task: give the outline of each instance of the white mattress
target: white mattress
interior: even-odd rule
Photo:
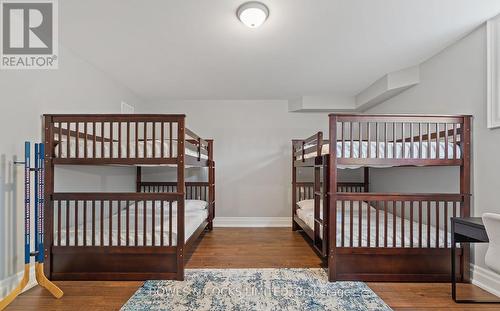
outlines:
[[[135,142],[131,141],[129,146],[130,158],[153,158],[153,142],[155,145],[155,151],[154,158],[161,158],[161,152],[162,144],[161,140],[148,140],[146,143],[146,157],[144,150],[144,141],[139,141],[138,146],[137,155],[136,150]],[[78,146],[78,157],[76,154],[76,146],[77,144],[75,139],[70,139],[70,158],[85,158],[85,143],[83,139],[79,139]],[[96,158],[110,158],[111,149],[110,142],[104,142],[104,152],[102,156],[101,142],[96,142]],[[121,146],[121,154],[122,158],[125,158],[127,154],[127,141],[122,141],[120,145],[118,142],[113,142],[113,153],[112,158],[118,158],[119,149]],[[67,140],[63,139],[60,143],[56,145],[55,150],[56,157],[59,156],[59,148],[61,148],[61,158],[68,158],[67,151]],[[87,157],[93,158],[93,141],[89,140],[87,143]],[[163,145],[164,149],[164,157],[170,157],[170,145],[168,141],[164,141]],[[185,150],[185,154],[194,157],[198,157],[198,152],[187,148]],[[177,143],[175,140],[172,145],[172,157],[177,157]],[[201,159],[208,159],[208,155],[201,154]]]
[[[357,210],[353,214],[353,247],[368,247],[367,238],[367,204],[363,202],[362,225],[362,236],[361,245],[359,245],[359,214]],[[298,208],[296,212],[298,217],[312,230],[314,226],[314,210],[309,208]],[[430,237],[427,236],[427,225],[422,223],[422,247],[426,248],[428,244],[428,239],[430,239],[430,247],[436,247],[436,228],[431,225],[430,232]],[[376,209],[370,206],[370,247],[376,247]],[[344,247],[350,247],[350,216],[346,207],[346,213],[344,216]],[[387,247],[393,247],[393,231],[394,225],[392,213],[388,213],[387,234]],[[379,247],[384,247],[384,240],[385,236],[384,227],[384,211],[379,209]],[[341,247],[342,243],[341,228],[342,215],[340,207],[337,210],[337,246]],[[402,247],[401,231],[401,217],[396,216],[396,247]],[[439,233],[439,248],[445,247],[445,234],[447,234],[448,247],[451,247],[451,235],[440,228]],[[404,247],[410,247],[410,221],[405,218],[404,223],[405,232],[404,237],[405,240]],[[419,246],[419,222],[413,221],[413,247]],[[353,202],[353,208],[357,209],[358,202]],[[322,226],[320,226],[320,236],[322,239]],[[344,205],[349,206],[349,202]]]
[[[412,146],[411,142],[400,142],[396,143],[396,153],[394,153],[394,143],[391,142],[387,143],[387,156],[385,153],[385,142],[378,142],[378,158],[395,159],[413,159],[411,158],[427,159],[428,153],[430,147],[430,155],[429,159],[446,159],[446,146],[445,142],[439,142],[439,156],[437,153],[437,148],[438,144],[435,142],[423,142],[420,150],[420,143],[416,142],[413,143],[413,154],[412,151]],[[344,141],[344,153],[342,156],[342,142],[337,142],[337,154],[342,158],[368,158],[368,141],[361,141],[361,155],[360,152],[360,141],[353,141],[353,154],[351,155],[351,141]],[[460,146],[452,143],[448,143],[448,159],[454,159],[454,151],[456,154],[456,158],[461,159],[461,153]],[[376,149],[377,151],[377,142],[370,142],[370,158],[377,158]],[[329,143],[322,146],[322,155],[329,154]],[[305,154],[303,158],[312,158],[316,156],[316,152]],[[357,168],[360,166],[339,166],[339,168]],[[403,156],[403,144],[405,149]],[[380,168],[385,166],[376,166]]]
[[[208,217],[208,211],[205,207],[209,204],[207,202],[196,200],[185,200],[185,242],[189,239],[196,230]],[[144,229],[144,206],[143,202],[138,202],[137,224],[138,246],[148,246],[152,246],[152,221],[151,202],[147,203],[146,230],[147,236],[146,245],[144,245],[143,235]],[[100,244],[101,231],[100,227],[99,211],[96,211],[95,246],[109,246],[109,215],[105,215],[104,220],[104,243]],[[129,245],[135,246],[135,205],[129,206]],[[61,246],[75,246],[75,228],[74,224],[70,227],[69,238],[69,245],[66,244],[66,233],[64,221],[64,217],[62,217],[61,242]],[[158,205],[155,214],[155,242],[154,246],[161,246],[161,217]],[[165,204],[164,211],[164,230],[163,234],[164,240],[164,246],[169,246],[169,210]],[[112,233],[112,246],[118,246],[118,213],[117,211],[112,214],[112,218],[113,228]],[[126,209],[121,209],[121,231],[120,236],[121,246],[126,246]],[[172,210],[172,246],[175,246],[177,242],[177,209],[173,205]],[[88,220],[86,226],[86,238],[88,247],[92,245],[92,235],[91,220]],[[83,232],[84,225],[82,223],[78,225],[78,246],[83,246]],[[54,244],[58,246],[57,235],[55,232]],[[87,211],[87,219],[91,219],[90,211]],[[70,219],[75,218],[70,215]]]

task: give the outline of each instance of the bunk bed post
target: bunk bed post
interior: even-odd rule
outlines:
[[[463,196],[463,203],[460,217],[466,217],[470,216],[470,212],[471,188],[470,184],[471,156],[471,116],[464,116],[461,135],[463,158],[463,163],[460,169],[460,192]],[[461,258],[462,278],[464,282],[470,282],[470,245],[467,244],[462,245],[463,250],[463,254]]]
[[[329,175],[329,162],[324,156],[322,160],[323,178],[323,186],[321,191],[323,202],[323,237],[327,237],[329,233],[329,228],[328,224],[330,212],[329,211],[329,194],[328,196],[329,186],[330,182],[328,177]],[[322,241],[323,256],[325,257],[328,256],[329,245],[328,244],[328,239],[323,238]]]
[[[336,224],[337,188],[337,156],[336,152],[337,138],[337,115],[331,114],[329,116],[329,162],[328,173],[330,182],[328,196],[329,194],[329,206],[328,223],[330,224],[329,228],[328,241],[329,246],[328,249],[328,277],[329,281],[336,281],[336,262],[335,258],[336,242]]]
[[[142,168],[141,166],[137,166],[136,171],[136,192],[139,193],[141,192],[142,176]]]
[[[44,173],[44,179],[45,185],[44,194],[44,215],[48,215],[44,219],[44,224],[43,224],[45,232],[44,237],[44,260],[48,263],[44,265],[44,273],[50,280],[52,277],[52,258],[53,232],[54,234],[53,224],[52,195],[54,192],[54,166],[52,158],[53,158],[54,147],[53,143],[54,139],[54,125],[52,116],[48,115],[43,115],[43,131],[44,135],[43,140],[45,144],[45,155],[44,164],[45,168]]]
[[[370,182],[369,175],[369,167],[364,167],[364,192],[369,192],[369,180]]]
[[[184,215],[185,191],[184,168],[185,170],[184,155],[185,149],[184,145],[185,139],[185,116],[180,116],[177,127],[177,191],[180,195],[177,202],[177,253],[176,251],[177,259],[177,280],[184,281],[184,232],[185,222]]]
[[[297,179],[296,175],[297,173],[297,169],[295,165],[295,151],[296,153],[295,146],[296,140],[292,140],[292,231],[295,231],[300,230],[300,226],[298,225],[294,219],[294,217],[296,214],[297,192],[296,187]]]
[[[213,230],[213,220],[215,216],[215,163],[213,160],[213,139],[208,140],[208,157],[209,163],[208,174],[209,196],[208,200],[211,207],[209,211],[210,215],[209,216],[208,230]]]

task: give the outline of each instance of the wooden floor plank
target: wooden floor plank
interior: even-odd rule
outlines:
[[[187,268],[239,268],[322,267],[322,262],[304,239],[300,233],[294,232],[287,228],[216,228],[213,232],[206,233],[198,242],[195,249],[188,254]],[[118,310],[142,284],[142,282],[66,282],[55,282],[64,290],[65,296],[59,300],[54,299],[43,289],[36,287],[21,295],[7,310],[66,310],[70,311],[91,310]],[[450,298],[450,284],[404,283],[368,283],[370,287],[395,310],[500,310],[500,305],[456,304]],[[472,285],[465,285],[463,290],[469,294],[484,295],[483,291]]]

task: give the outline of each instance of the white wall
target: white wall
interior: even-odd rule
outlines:
[[[421,82],[416,86],[375,108],[368,112],[411,113],[472,114],[474,118],[473,123],[473,140],[472,144],[473,156],[473,205],[472,212],[474,216],[480,216],[486,212],[493,212],[500,213],[498,177],[500,173],[500,129],[494,130],[487,129],[486,122],[486,33],[484,25],[479,28],[458,42],[422,64],[420,68]],[[377,191],[451,191],[455,192],[459,190],[458,169],[450,168],[399,168],[387,170],[373,170],[372,179],[372,184]],[[484,259],[485,245],[476,246],[475,259],[476,266],[484,267]]]
[[[185,113],[187,127],[203,137],[215,139],[216,183],[217,217],[284,217],[291,216],[291,139],[305,138],[320,130],[327,134],[328,119],[327,114],[306,113],[289,113],[287,101],[231,101],[166,101],[150,103],[142,106],[145,112],[158,113]],[[158,174],[151,176],[144,177],[158,179]]]
[[[24,153],[23,148],[25,140],[41,141],[41,115],[45,113],[120,113],[120,103],[122,99],[131,104],[137,104],[140,100],[132,92],[109,79],[105,74],[79,58],[70,51],[60,47],[60,66],[59,70],[7,71],[0,71],[0,90],[1,98],[0,129],[0,280],[0,296],[4,296],[16,281],[16,273],[21,270],[24,261],[23,198],[23,169],[12,164],[15,159],[22,160]],[[130,170],[119,168],[98,169],[92,168],[66,168],[56,169],[56,191],[76,191],[105,190],[128,191],[134,188],[134,180]]]

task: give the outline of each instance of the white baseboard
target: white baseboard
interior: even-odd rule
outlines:
[[[24,270],[23,270],[5,279],[1,280],[0,281],[0,298],[2,299],[8,295],[19,283],[23,277],[24,274]],[[28,290],[37,285],[37,283],[35,277],[35,267],[33,263],[30,267],[30,278],[28,283],[24,289],[23,292]]]
[[[500,297],[500,275],[492,271],[478,266],[471,263],[472,280],[472,284],[473,284],[499,297]]]
[[[291,217],[216,217],[214,220],[214,226],[217,227],[291,227]]]

